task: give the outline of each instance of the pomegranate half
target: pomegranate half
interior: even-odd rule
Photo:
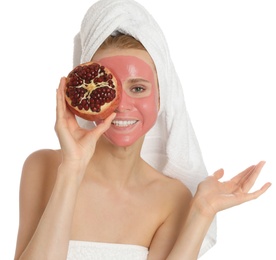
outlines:
[[[94,121],[107,118],[111,113],[115,111],[119,103],[121,95],[121,87],[117,82],[116,78],[109,69],[96,62],[91,61],[86,63],[81,64],[76,67],[68,74],[65,91],[65,99],[70,110],[76,115],[87,120]]]

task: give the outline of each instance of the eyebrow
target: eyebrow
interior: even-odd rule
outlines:
[[[151,83],[149,81],[142,78],[132,78],[127,81],[132,84],[143,82],[148,83]]]

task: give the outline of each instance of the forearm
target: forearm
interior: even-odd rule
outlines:
[[[172,250],[167,259],[168,260],[197,260],[198,256],[202,243],[213,220],[214,216],[208,214],[204,214],[199,208],[195,199],[194,199],[191,204],[190,210],[184,225],[181,230],[178,238]]]
[[[68,167],[61,167],[58,169],[57,179],[50,198],[33,236],[27,247],[21,256],[20,260],[28,259],[29,260],[45,259],[58,260],[66,259],[70,237],[74,208],[79,186],[76,175],[68,173]]]

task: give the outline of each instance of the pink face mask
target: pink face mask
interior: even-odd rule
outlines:
[[[99,60],[101,64],[109,68],[116,76],[118,80],[118,84],[121,84],[123,89],[122,96],[118,109],[115,111],[117,114],[110,128],[105,133],[105,135],[113,144],[124,147],[131,145],[136,141],[143,136],[152,128],[156,121],[158,115],[159,105],[159,96],[157,84],[156,73],[154,69],[145,61],[134,56],[123,56],[120,55],[116,56],[112,56],[103,58]]]

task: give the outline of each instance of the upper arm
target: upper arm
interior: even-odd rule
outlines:
[[[179,234],[179,232],[185,221],[189,210],[189,207],[192,196],[189,190],[185,186],[178,184],[174,189],[174,194],[172,200],[170,198],[171,210],[164,222],[160,226],[156,232],[150,246],[148,260],[155,259],[161,260],[166,258],[169,254],[173,247]]]
[[[33,235],[39,222],[41,216],[46,206],[52,190],[55,179],[54,169],[55,165],[49,163],[49,154],[51,154],[55,151],[46,150],[43,150],[32,153],[26,160],[23,166],[20,185],[19,204],[19,225],[16,249],[15,256],[15,260],[20,256],[27,246]]]

